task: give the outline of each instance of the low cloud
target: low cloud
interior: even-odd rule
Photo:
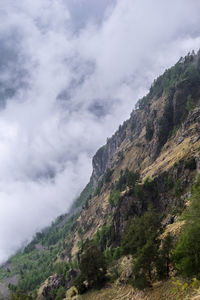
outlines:
[[[170,0],[166,2],[158,0],[145,1],[137,0],[114,1],[82,0],[16,0],[3,0],[1,5],[0,46],[0,97],[1,101],[0,122],[0,254],[0,262],[4,261],[37,231],[46,226],[58,215],[68,211],[71,204],[88,181],[91,173],[91,159],[95,152],[129,115],[139,97],[144,95],[155,78],[189,51],[198,49],[200,45],[200,22],[199,15],[200,3],[194,0]]]

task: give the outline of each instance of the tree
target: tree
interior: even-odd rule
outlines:
[[[173,253],[173,258],[176,266],[182,275],[186,276],[190,276],[199,275],[200,271],[200,212],[200,177],[199,177],[196,184],[193,189],[192,194],[191,200],[192,202],[190,207],[188,211],[184,216],[185,224],[182,229],[182,232],[176,247]]]
[[[120,195],[120,191],[115,188],[115,189],[111,191],[109,199],[109,202],[111,206],[117,206],[119,202],[121,194]]]
[[[56,297],[55,300],[62,300],[64,298],[65,294],[65,290],[63,286],[60,286],[57,291],[56,293]]]
[[[146,132],[145,136],[147,141],[151,141],[152,138],[154,133],[154,129],[153,124],[149,121],[148,120],[146,127]]]
[[[84,252],[81,257],[80,266],[79,266],[82,278],[83,279],[87,281],[88,285],[89,288],[94,287],[92,288],[97,288],[101,286],[105,280],[106,269],[106,265],[103,253],[100,251],[94,243],[89,243],[86,247],[85,251]]]
[[[141,251],[142,248],[146,243],[149,239],[155,240],[159,233],[160,225],[160,219],[154,208],[150,207],[143,215],[144,216],[134,218],[130,220],[125,230],[125,232],[122,238],[122,250],[124,255],[130,254],[134,255]]]
[[[145,281],[147,285],[151,285],[150,284],[152,280],[152,272],[155,266],[158,256],[158,241],[154,241],[153,239],[149,239],[143,247],[140,252],[134,264],[133,268],[133,272],[134,272],[136,277],[133,283],[136,286],[134,287],[138,287],[137,282],[138,275],[140,279],[140,275],[143,274],[143,279],[145,276],[146,280]]]
[[[158,258],[159,242],[158,236],[160,232],[160,219],[154,208],[150,207],[144,214],[144,215],[133,220],[129,223],[125,231],[122,241],[122,249],[124,254],[132,254],[134,258],[133,263],[133,275],[134,273],[133,283],[134,287],[141,289],[151,285],[153,270],[155,270],[156,264]]]
[[[30,296],[26,294],[22,291],[18,291],[14,293],[12,293],[11,298],[11,300],[32,300],[34,299]]]
[[[187,97],[186,108],[188,112],[192,111],[195,107],[194,101],[191,95],[190,95]]]
[[[157,262],[157,270],[158,276],[161,280],[162,279],[169,277],[170,265],[171,261],[172,263],[171,251],[172,253],[173,243],[173,239],[169,232],[162,242],[161,247],[159,250]]]

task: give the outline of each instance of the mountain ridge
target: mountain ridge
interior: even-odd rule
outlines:
[[[97,151],[92,160],[93,170],[89,183],[74,204],[71,214],[60,216],[47,233],[38,233],[35,238],[24,250],[21,254],[22,263],[12,258],[9,261],[11,266],[9,271],[3,266],[0,271],[0,279],[9,278],[10,272],[14,277],[17,273],[19,287],[28,292],[34,291],[33,295],[36,295],[36,289],[44,280],[55,272],[54,265],[61,261],[71,264],[71,270],[77,270],[84,242],[93,239],[97,242],[102,251],[116,249],[119,245],[129,217],[142,215],[150,204],[154,205],[163,216],[163,224],[166,225],[174,221],[178,212],[183,211],[188,193],[196,177],[196,173],[200,173],[200,131],[199,127],[200,117],[200,50],[197,54],[193,53],[181,58],[178,63],[156,79],[147,95],[139,100],[129,119],[123,123],[112,137],[108,139],[106,144]],[[23,253],[27,254],[27,265],[34,252],[36,259],[51,257],[48,263],[42,267],[50,269],[37,281],[32,284],[29,275],[28,268],[23,265]],[[69,289],[74,275],[70,274],[64,289]],[[174,183],[174,187],[169,187],[169,177]],[[35,277],[40,267],[34,266],[35,270]],[[143,195],[136,195],[136,187]],[[48,281],[42,292],[44,300],[44,290],[49,285]],[[11,283],[10,288],[15,291],[15,286]]]

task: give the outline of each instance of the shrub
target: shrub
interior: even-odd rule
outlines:
[[[133,268],[133,272],[135,275],[135,277],[133,281],[133,285],[137,288],[143,289],[145,287],[149,286],[151,281],[152,281],[152,274],[155,268],[156,263],[158,258],[158,241],[152,238],[148,238],[148,239],[145,244],[141,249],[134,263]]]
[[[141,217],[137,217],[133,219],[129,220],[128,224],[123,235],[121,244],[122,252],[125,255],[130,254],[135,255],[139,252],[141,252],[141,250],[145,245],[148,240],[149,239],[153,239],[157,237],[159,229],[160,229],[160,219],[158,215],[154,209],[150,207]]]
[[[103,180],[100,180],[98,183],[98,185],[95,191],[94,192],[94,196],[99,196],[101,192],[103,185]]]
[[[122,255],[122,251],[120,247],[116,247],[114,250],[113,254],[113,258],[114,260],[118,260],[121,256]]]
[[[186,108],[188,112],[192,111],[195,107],[194,101],[191,95],[190,95],[187,97]]]
[[[106,249],[107,245],[108,246],[110,238],[111,226],[110,224],[103,226],[98,230],[97,231],[94,236],[94,240],[95,244],[101,248],[102,250]]]
[[[142,290],[148,287],[150,287],[150,283],[147,279],[144,273],[142,272],[143,273],[136,274],[134,280],[132,281],[132,285],[136,288],[140,290]]]
[[[91,288],[96,288],[101,287],[105,280],[106,269],[106,265],[103,253],[92,243],[90,243],[86,248],[84,252],[81,257],[80,265],[79,267],[81,272],[82,278],[88,282],[88,287]]]
[[[153,124],[149,121],[148,120],[146,127],[146,132],[145,136],[147,141],[151,141],[154,133],[154,129]]]
[[[109,202],[112,207],[114,206],[115,208],[118,204],[121,196],[120,193],[120,191],[115,188],[113,191],[111,191],[109,199]]]
[[[153,191],[155,186],[155,184],[154,180],[149,177],[148,177],[146,178],[145,178],[143,187],[145,187],[143,188],[149,191]]]
[[[124,159],[124,155],[123,151],[119,151],[118,154],[119,161],[122,161]]]
[[[105,183],[109,183],[111,180],[112,175],[113,173],[113,169],[112,171],[109,167],[106,171],[105,176],[104,174],[104,179]]]
[[[69,268],[68,264],[63,262],[59,262],[58,264],[57,262],[54,268],[54,272],[55,270],[56,274],[60,275],[65,276],[66,272],[70,269]]]
[[[179,128],[179,126],[175,126],[169,133],[168,138],[169,139],[175,136]]]
[[[169,100],[166,104],[164,108],[163,116],[160,119],[158,123],[159,127],[158,135],[159,143],[160,147],[162,147],[165,143],[167,140],[169,136],[169,132],[173,129],[173,110],[172,101]]]
[[[127,168],[125,171],[121,170],[120,175],[120,177],[118,181],[115,185],[115,186],[117,190],[122,191],[128,186],[128,187],[132,188],[134,187],[136,182],[139,178],[139,174],[128,170]]]
[[[173,246],[173,239],[169,232],[162,242],[161,246],[158,253],[158,256],[156,264],[158,277],[161,279],[165,279],[165,278],[169,277],[170,265],[171,262],[172,264],[172,259],[171,254]]]
[[[81,274],[79,274],[75,279],[73,283],[73,284],[77,289],[79,294],[82,294],[86,292],[87,290],[87,288],[84,282],[85,281],[85,277]]]
[[[110,262],[111,262],[113,257],[112,258],[112,253],[110,249],[108,248],[107,247],[104,251],[104,257],[108,265]]]
[[[32,300],[34,299],[30,296],[21,291],[16,291],[18,292],[12,293],[11,298],[11,300]]]
[[[56,297],[55,300],[62,300],[65,296],[65,291],[64,287],[60,286],[57,291],[56,293]]]
[[[138,199],[142,200],[143,198],[143,190],[141,185],[137,184],[136,184],[134,188],[134,194]]]
[[[182,191],[181,183],[180,179],[178,179],[175,184],[174,189],[174,195],[176,196],[180,196],[180,195]]]
[[[173,188],[174,184],[174,183],[173,179],[171,175],[169,175],[167,179],[167,189],[169,190]]]
[[[186,162],[185,165],[186,168],[192,170],[196,169],[196,161],[194,157],[189,158]]]
[[[188,212],[184,214],[185,224],[176,247],[173,253],[173,256],[175,264],[180,273],[185,276],[190,276],[199,275],[200,265],[200,221],[199,217],[200,205],[200,178],[198,178],[197,184],[194,186],[191,199],[192,203],[190,207]]]
[[[136,121],[133,119],[131,122],[130,129],[131,127],[131,131],[133,131],[135,129],[136,125]]]

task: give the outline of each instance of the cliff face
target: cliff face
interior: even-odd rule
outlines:
[[[28,250],[29,255],[36,244],[41,243],[44,247],[43,257],[50,255],[48,251],[53,251],[52,264],[56,261],[64,261],[79,260],[82,250],[82,244],[88,239],[99,239],[102,250],[108,247],[113,248],[118,246],[128,219],[133,216],[140,216],[151,203],[155,206],[163,217],[163,224],[173,223],[178,212],[182,210],[189,195],[189,190],[196,177],[196,173],[200,173],[200,52],[196,55],[189,55],[179,61],[175,66],[168,70],[154,82],[148,95],[138,101],[136,108],[131,114],[129,120],[125,121],[103,147],[98,150],[93,159],[93,171],[90,183],[83,192],[81,197],[76,204],[84,203],[82,210],[78,209],[70,219],[65,216],[60,217],[51,229],[46,233],[34,240]],[[118,191],[118,200],[111,204],[111,195],[114,190]],[[40,293],[45,300],[43,291],[49,290],[43,286]],[[132,185],[132,180],[136,180],[137,190]],[[61,232],[59,236],[57,231]]]
[[[198,171],[199,167],[200,128],[199,124],[200,118],[200,110],[199,106],[200,102],[200,54],[196,55],[189,55],[185,58],[179,61],[172,69],[168,70],[154,82],[149,94],[138,102],[137,109],[132,112],[129,120],[125,121],[119,128],[117,132],[107,141],[106,145],[99,149],[93,159],[93,171],[91,179],[98,188],[98,193],[89,200],[86,207],[82,210],[76,226],[83,228],[83,235],[80,240],[78,233],[74,232],[74,240],[72,250],[72,257],[78,251],[77,244],[82,239],[92,238],[97,230],[101,230],[102,226],[110,225],[113,239],[113,246],[117,245],[123,232],[128,217],[135,214],[140,215],[147,207],[151,202],[166,216],[166,220],[175,217],[174,211],[179,210],[184,204],[184,196],[180,201],[175,193],[174,188],[168,188],[169,177],[175,183],[180,181],[180,189],[182,194],[186,193],[193,181],[196,173],[188,167],[188,161],[195,161]],[[122,192],[119,203],[116,207],[112,207],[109,202],[111,192],[122,174],[126,169],[139,174],[141,184],[147,176],[154,180],[155,190],[149,193],[145,191],[147,195],[143,202],[134,193],[129,187]],[[108,171],[111,173],[110,180],[106,180]],[[108,242],[108,246],[112,246],[112,243]]]
[[[142,132],[132,147],[121,148],[124,152],[124,158],[119,161],[114,160],[115,166],[111,183],[102,187],[100,195],[93,197],[89,201],[88,206],[83,209],[79,218],[79,226],[83,228],[84,235],[83,239],[87,238],[91,239],[97,230],[108,223],[109,216],[113,216],[112,221],[115,246],[118,242],[126,224],[127,217],[133,215],[139,215],[147,208],[148,204],[152,203],[162,212],[173,215],[173,210],[179,209],[183,205],[184,199],[179,199],[174,193],[174,189],[169,190],[168,185],[169,177],[174,182],[181,181],[180,190],[186,193],[193,182],[196,172],[192,168],[188,167],[189,161],[195,161],[198,173],[199,171],[200,143],[200,109],[198,106],[194,111],[190,113],[177,131],[175,135],[168,140],[163,147],[159,155],[155,158],[152,154],[152,149],[159,146],[154,139],[149,143],[149,147],[143,146],[144,133]],[[144,202],[141,202],[131,189],[127,189],[121,193],[121,198],[118,206],[113,208],[109,202],[109,198],[112,186],[119,178],[121,170],[125,170],[127,168],[136,171],[140,171],[141,177],[141,181],[146,177],[154,178],[155,190],[150,192]],[[139,139],[142,149],[136,144]],[[79,240],[77,235],[77,241]]]
[[[143,161],[149,157],[150,159],[149,164],[155,160],[169,137],[170,132],[175,128],[179,128],[181,123],[182,123],[188,114],[189,109],[186,105],[197,105],[200,97],[200,79],[198,74],[200,67],[200,55],[189,55],[176,64],[177,71],[170,72],[177,72],[177,75],[170,74],[169,70],[164,73],[162,80],[159,78],[154,82],[155,87],[158,85],[162,86],[161,80],[166,81],[174,80],[174,83],[167,93],[163,89],[155,93],[153,85],[149,94],[138,102],[137,109],[132,112],[130,119],[124,122],[123,125],[120,125],[118,130],[112,137],[108,139],[106,145],[99,149],[93,159],[93,170],[92,179],[96,186],[99,179],[105,172],[107,168],[113,168],[122,157],[124,151],[126,152],[128,148],[134,147],[134,151],[138,152],[144,152],[143,156],[138,156],[134,163],[135,163],[134,168],[144,169],[143,165],[139,168]],[[188,99],[192,99],[193,104],[188,104]],[[137,151],[136,146],[140,150]],[[143,137],[147,135],[146,139]]]

